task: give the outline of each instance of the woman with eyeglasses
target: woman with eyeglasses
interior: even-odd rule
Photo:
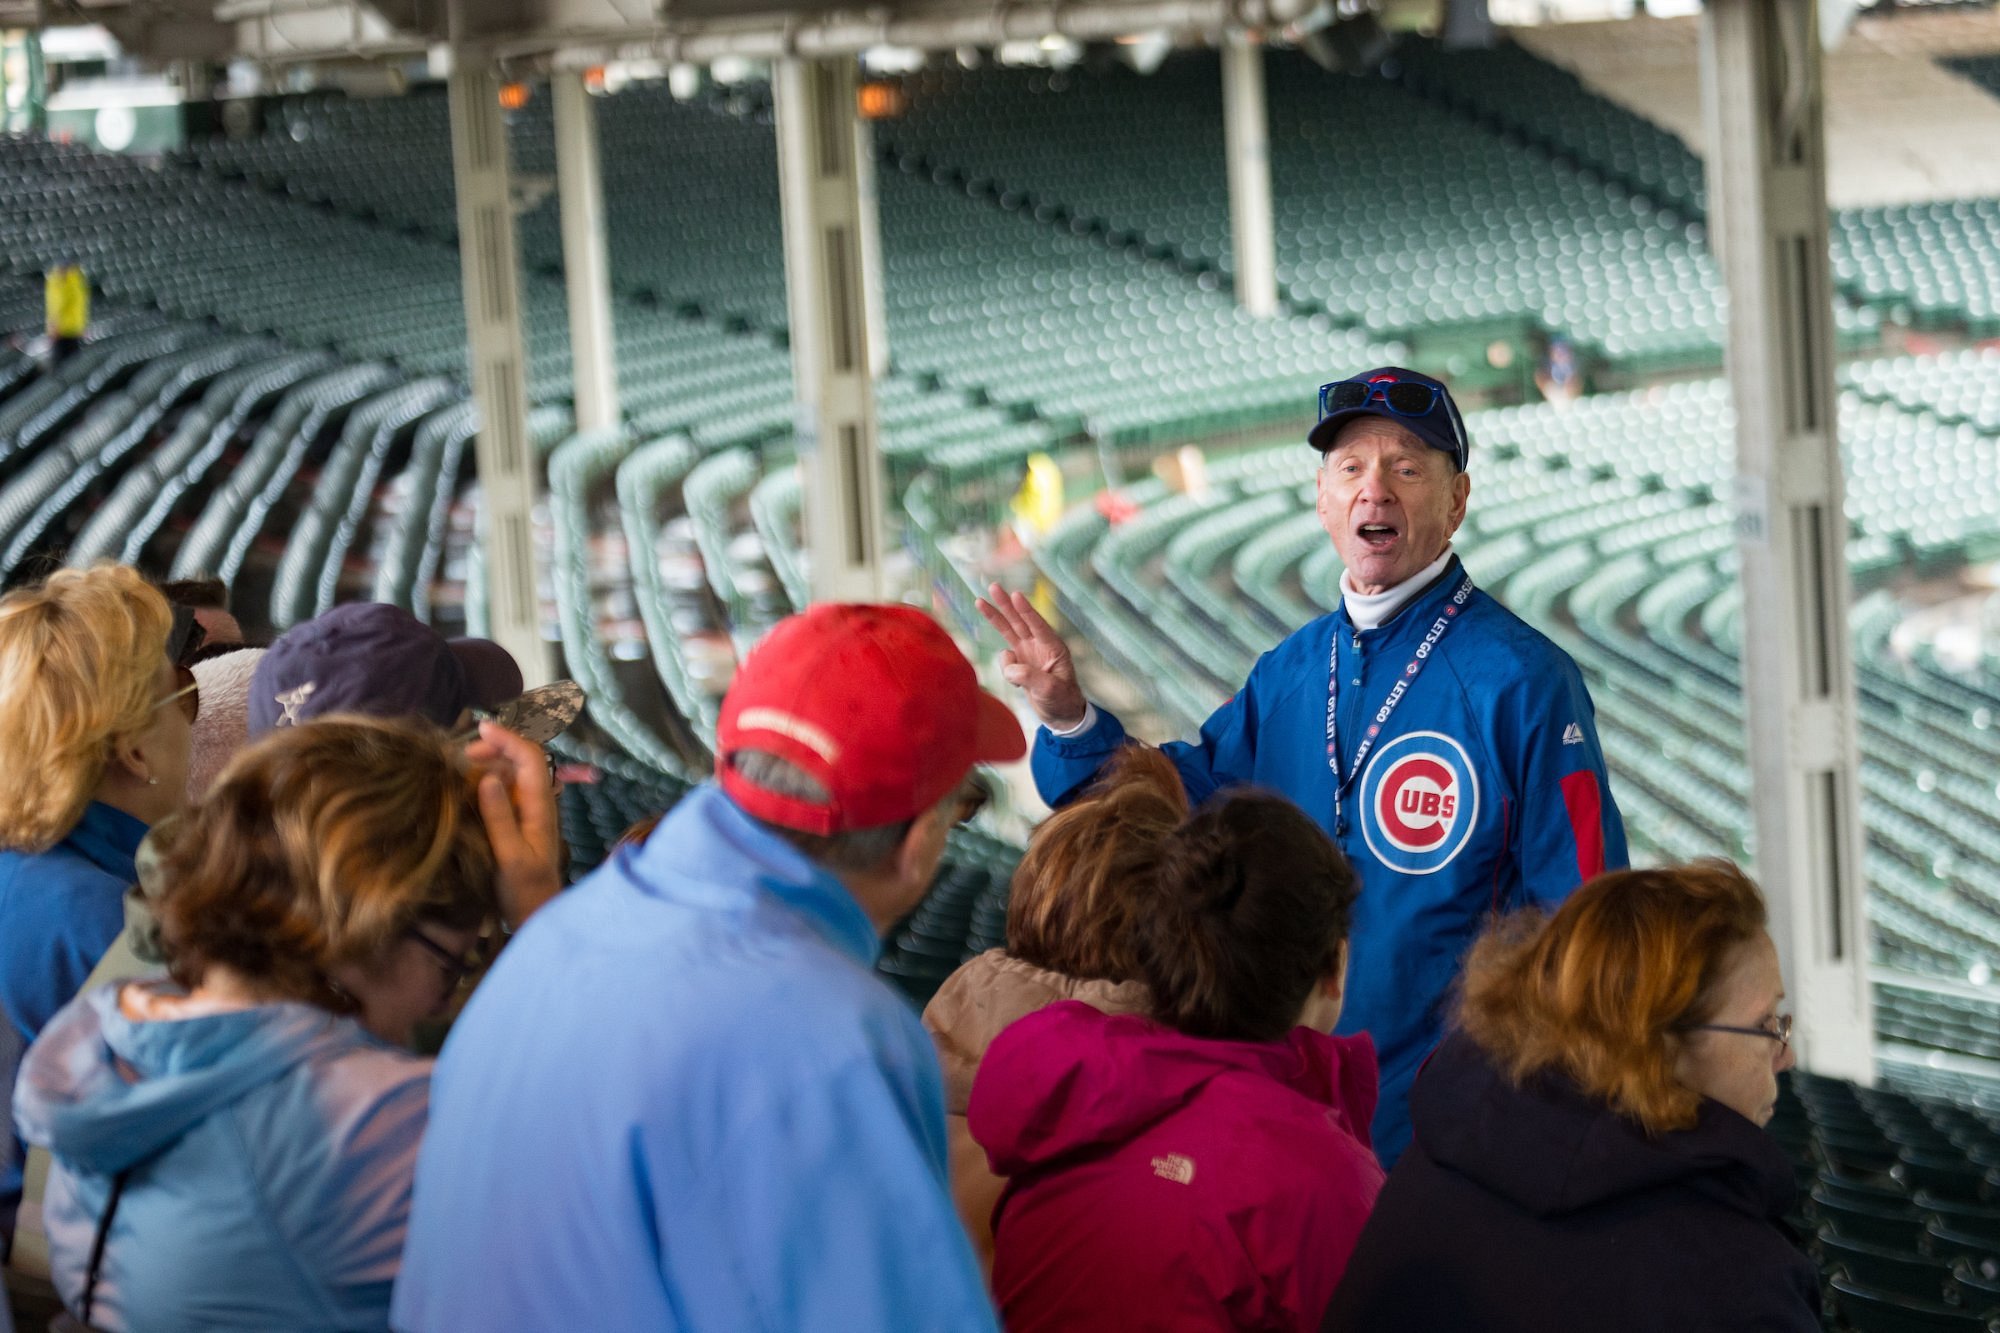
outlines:
[[[1330,1309],[1325,1329],[1508,1333],[1564,1329],[1817,1331],[1819,1300],[1816,1272],[1781,1221],[1795,1194],[1792,1165],[1764,1128],[1776,1107],[1779,1074],[1792,1065],[1782,977],[1758,887],[1728,861],[1707,860],[1677,867],[1606,874],[1584,885],[1550,916],[1526,912],[1497,922],[1471,949],[1458,994],[1455,1026],[1413,1086],[1414,1143],[1391,1174]]]
[[[190,674],[169,655],[174,616],[165,598],[130,567],[105,566],[56,572],[41,583],[0,597],[0,1018],[24,1047],[77,991],[122,929],[125,891],[135,882],[134,854],[149,828],[183,804],[191,729],[199,705]],[[5,1248],[22,1182],[16,1154],[0,1150],[0,1251]]]
[[[43,1208],[56,1286],[72,1314],[94,1328],[137,1332],[384,1328],[400,1258],[433,1063],[406,1050],[417,1023],[442,1012],[479,959],[507,900],[542,901],[508,877],[552,873],[545,848],[556,827],[536,748],[494,729],[467,753],[435,727],[348,716],[277,731],[242,751],[198,806],[157,830],[157,924],[171,979],[108,985],[88,992],[55,1016],[23,1060],[15,1103],[21,1133],[55,1159]]]

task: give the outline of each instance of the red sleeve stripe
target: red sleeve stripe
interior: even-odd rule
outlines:
[[[1562,793],[1575,840],[1580,882],[1587,881],[1604,872],[1604,842],[1600,788],[1595,772],[1584,770],[1566,775],[1561,781]]]

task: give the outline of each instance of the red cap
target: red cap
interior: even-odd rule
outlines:
[[[1026,752],[1026,737],[1008,706],[978,687],[974,670],[947,634],[927,614],[907,606],[827,603],[781,621],[747,657],[723,700],[717,733],[720,782],[725,792],[750,814],[770,823],[821,836],[907,821],[942,801],[976,763],[1015,761]],[[744,780],[729,761],[736,751],[762,750],[796,765],[832,793],[826,805],[771,793]]]

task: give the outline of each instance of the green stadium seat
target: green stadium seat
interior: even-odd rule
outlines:
[[[1836,1275],[1830,1284],[1842,1321],[1840,1326],[1855,1333],[1988,1333],[1989,1321],[1980,1314],[1946,1305],[1938,1300],[1923,1300],[1889,1289],[1879,1289],[1854,1279]]]

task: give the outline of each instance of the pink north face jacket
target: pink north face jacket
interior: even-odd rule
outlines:
[[[976,1077],[969,1106],[969,1126],[998,1174],[1010,1180],[995,1215],[994,1293],[1010,1333],[1049,1329],[1317,1329],[1384,1178],[1367,1138],[1378,1086],[1374,1051],[1367,1036],[1335,1037],[1301,1028],[1278,1042],[1231,1042],[1188,1037],[1140,1016],[1107,1016],[1080,1002],[1063,1002],[1019,1020],[992,1043]]]

